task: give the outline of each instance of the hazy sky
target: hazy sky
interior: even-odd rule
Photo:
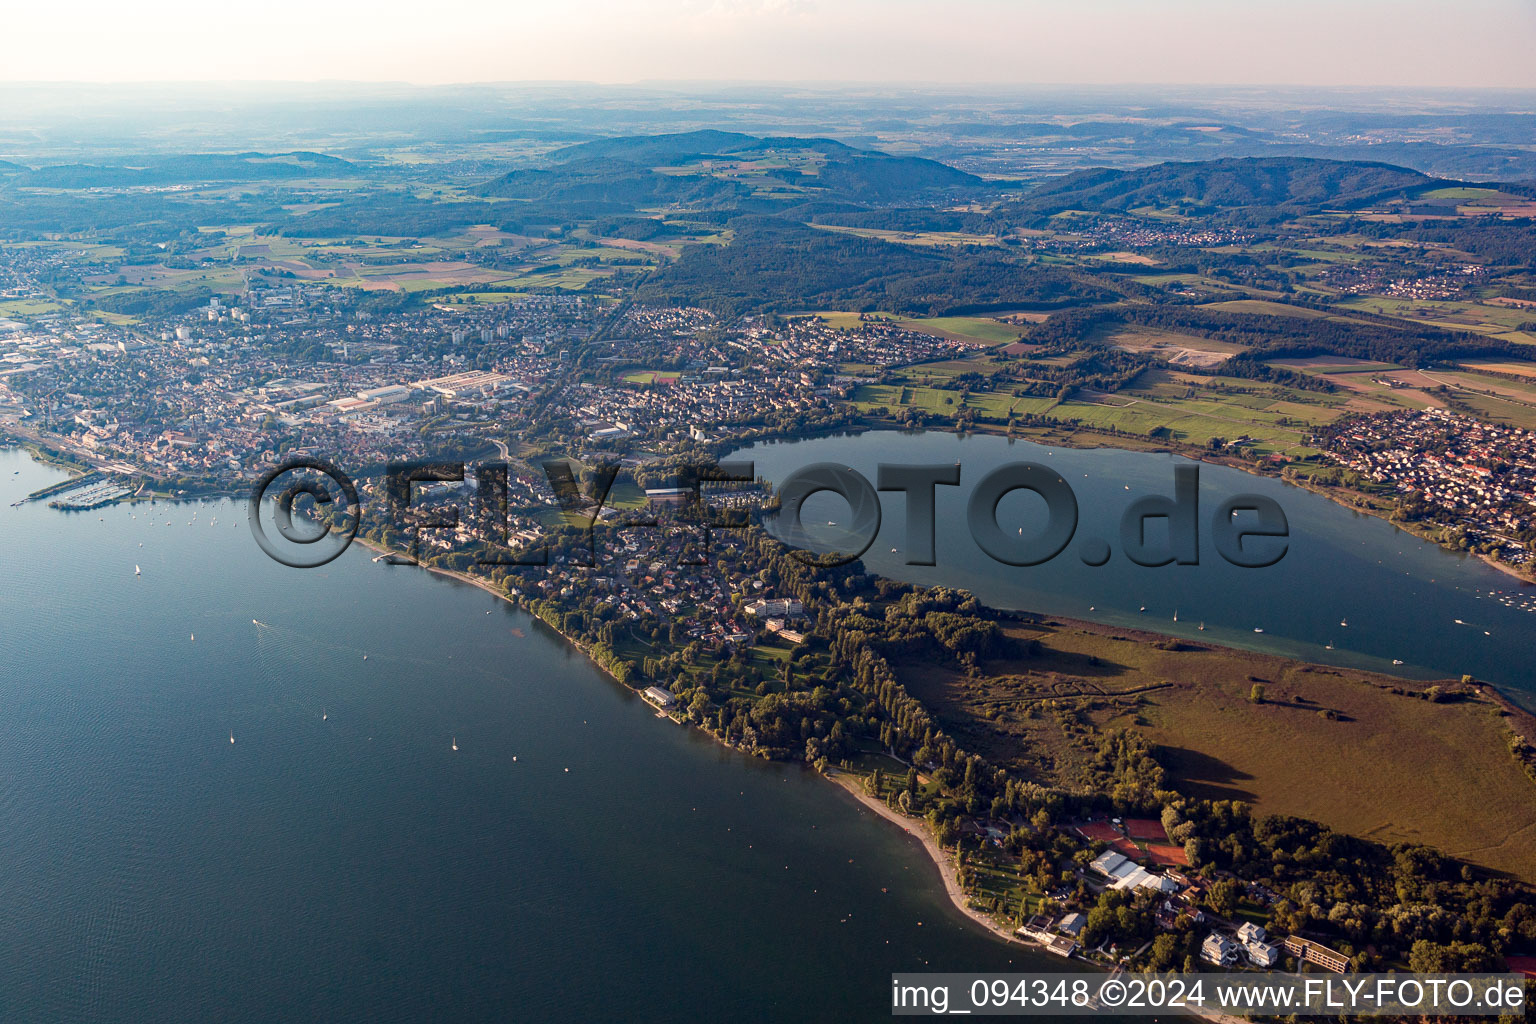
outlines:
[[[415,0],[271,0],[249,5],[206,0],[56,0],[8,4],[0,80],[382,80],[422,83],[551,80],[615,83],[657,79],[1079,83],[1277,83],[1355,85],[1536,87],[1536,0],[876,0],[459,0],[440,4]]]

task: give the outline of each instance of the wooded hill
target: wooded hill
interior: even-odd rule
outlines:
[[[826,138],[760,137],[739,133],[708,130],[674,134],[624,137],[586,142],[555,151],[552,166],[540,170],[511,172],[481,186],[481,194],[535,200],[582,198],[589,194],[598,179],[615,183],[604,195],[632,195],[639,201],[682,203],[744,197],[753,191],[747,186],[716,177],[709,165],[716,161],[766,161],[757,169],[770,179],[818,193],[872,202],[893,202],[941,189],[986,189],[983,179],[936,161],[859,149]],[[814,174],[776,165],[769,157],[816,154]],[[655,167],[690,168],[693,174],[658,173]]]
[[[941,251],[903,246],[868,238],[819,230],[786,219],[756,216],[732,220],[733,240],[728,246],[696,245],[686,248],[679,262],[654,274],[639,290],[640,300],[703,306],[723,316],[758,310],[788,311],[825,309],[892,310],[928,315],[954,314],[1008,308],[1052,309],[1074,304],[1113,301],[1120,296],[1106,282],[1077,272],[1034,266],[1024,270],[1017,263],[980,249]]]
[[[357,173],[357,166],[347,160],[312,152],[266,153],[249,152],[238,154],[191,154],[151,157],[115,165],[67,164],[46,166],[20,174],[12,184],[23,187],[75,189],[80,188],[143,186],[211,182],[243,182],[274,181],[300,178],[350,176]]]
[[[1352,209],[1388,199],[1419,194],[1450,183],[1393,165],[1286,157],[1225,159],[1192,163],[1174,162],[1127,170],[1091,169],[1077,172],[1039,187],[1010,208],[1019,215],[1038,215],[1070,210],[1125,212],[1136,208],[1182,206],[1193,214],[1245,208],[1269,216],[1290,216],[1327,209]]]

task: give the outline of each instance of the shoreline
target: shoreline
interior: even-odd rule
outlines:
[[[1046,947],[999,924],[988,914],[971,906],[967,894],[959,884],[956,864],[936,841],[923,819],[906,817],[863,791],[854,775],[834,768],[819,773],[846,792],[861,805],[918,840],[939,873],[945,892],[954,908],[976,926],[1006,943],[1044,954]],[[418,563],[417,567],[442,577],[471,585],[502,601],[544,626],[584,655],[588,662],[618,683],[622,682],[592,657],[584,646],[527,609],[514,597],[501,591],[493,582],[461,571]],[[1124,628],[1032,612],[1020,613],[1043,622],[1065,622],[1077,626],[1100,630],[1112,629],[1152,639],[1173,639],[1164,634],[1130,628]],[[1511,702],[1492,684],[1478,682],[1476,686],[1496,703],[1525,720],[1527,725],[1536,725],[1536,717]],[[1189,1007],[1186,1012],[1214,1021],[1242,1024],[1242,1019]],[[366,550],[382,555],[395,553],[382,545],[359,536],[354,540]],[[1113,968],[1075,956],[1070,962],[1095,972],[1106,972]],[[704,729],[698,730],[737,753],[747,754]],[[1272,658],[1298,662],[1302,660],[1279,655],[1267,655]],[[685,719],[672,719],[679,724],[695,725]],[[1203,646],[1220,648],[1224,645],[1196,642]],[[635,693],[634,687],[621,683],[625,689]]]
[[[946,851],[941,848],[921,819],[906,817],[862,790],[852,776],[830,766],[823,776],[846,792],[861,805],[887,821],[901,828],[910,836],[918,841],[938,869],[947,895],[957,910],[978,925],[1004,941],[1023,946],[1044,953],[1046,948],[1041,944],[1025,938],[999,924],[983,912],[970,906],[965,892],[959,883],[956,866]]]
[[[1022,427],[1011,434],[986,423],[962,432],[934,427],[917,428],[923,432],[936,432],[960,436],[965,433],[990,435],[1039,444],[1048,443],[1079,450],[1109,449],[1174,455],[1199,463],[1236,469],[1254,476],[1275,479],[1300,488],[1349,510],[1380,519],[1403,533],[1452,553],[1469,554],[1524,585],[1536,586],[1536,580],[1499,559],[1450,546],[1409,528],[1368,504],[1363,507],[1345,500],[1348,496],[1370,500],[1370,495],[1345,487],[1323,487],[1298,479],[1287,478],[1280,472],[1267,471],[1246,460],[1220,456],[1206,449],[1136,436],[1124,437],[1100,433],[1085,427]],[[913,428],[896,423],[866,420],[861,430],[889,430],[912,433]],[[780,443],[790,443],[820,435],[812,434],[804,437],[778,439]],[[755,439],[747,444],[762,443],[766,439]]]
[[[851,776],[830,767],[824,776],[861,805],[918,841],[938,869],[947,894],[954,907],[969,920],[1001,940],[1043,955],[1047,952],[1043,945],[1009,930],[970,905],[956,878],[956,866],[947,853],[941,849],[921,819],[906,817],[863,791]],[[1247,1019],[1198,1006],[1189,1005],[1168,1011],[1169,1015],[1177,1017],[1181,1009],[1190,1016],[1221,1024],[1252,1024]],[[1119,973],[1119,968],[1111,969],[1102,964],[1074,955],[1063,962],[1085,967],[1087,971],[1112,974]]]

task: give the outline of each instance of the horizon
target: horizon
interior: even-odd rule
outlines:
[[[1142,6],[1126,0],[1095,0],[1067,11],[1045,1],[962,0],[939,16],[912,2],[781,0],[645,0],[639,4],[602,0],[581,15],[529,5],[473,3],[448,18],[426,19],[402,3],[313,6],[281,0],[257,17],[177,0],[129,10],[92,0],[81,8],[27,8],[12,16],[14,36],[31,44],[9,58],[0,80],[12,83],[339,81],[441,85],[574,81],[608,85],[654,82],[867,83],[889,81],[892,68],[923,70],[913,81],[973,85],[1272,85],[1280,81],[1325,88],[1536,88],[1536,72],[1528,55],[1536,41],[1536,8],[1519,0],[1470,0],[1451,11],[1429,0],[1394,4],[1373,0],[1330,6],[1314,0],[1260,0],[1240,6],[1201,0]],[[1446,32],[1446,16],[1472,31]]]

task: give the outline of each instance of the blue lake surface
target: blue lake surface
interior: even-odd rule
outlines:
[[[1422,678],[1458,677],[1466,672],[1494,684],[1523,705],[1536,708],[1536,677],[1529,664],[1536,639],[1536,590],[1476,558],[1412,537],[1388,523],[1274,478],[1158,453],[1050,447],[991,435],[878,431],[797,441],[753,444],[729,457],[754,460],[757,474],[779,483],[804,466],[825,462],[851,467],[874,483],[880,463],[961,465],[961,486],[936,488],[936,565],[908,566],[904,496],[884,493],[881,531],[863,559],[872,572],[915,583],[965,588],[993,606],[1080,618],[1326,663]],[[965,526],[970,490],[991,471],[1012,461],[1050,466],[1066,480],[1076,496],[1080,520],[1074,540],[1060,556],[1043,565],[1023,568],[1000,564],[976,546]],[[1133,564],[1119,549],[1121,516],[1139,496],[1174,494],[1174,467],[1200,466],[1200,564],[1150,567]],[[1265,568],[1240,568],[1221,559],[1210,541],[1210,517],[1224,499],[1237,494],[1260,494],[1276,501],[1289,520],[1289,548],[1278,564]],[[826,491],[807,500],[802,520],[827,549],[847,546],[848,505],[840,496]],[[1019,491],[999,504],[998,519],[1006,534],[1034,535],[1044,522],[1044,501]],[[1109,540],[1114,554],[1102,567],[1086,566],[1077,551],[1084,537]]]
[[[235,502],[125,507],[68,514],[13,500],[63,476],[13,450],[0,455],[0,1020],[90,1022],[888,1020],[891,971],[1060,968],[981,932],[950,906],[935,868],[915,842],[812,773],[744,757],[656,716],[557,637],[485,592],[413,569],[375,564],[360,546],[321,570],[289,570],[259,552]]]

